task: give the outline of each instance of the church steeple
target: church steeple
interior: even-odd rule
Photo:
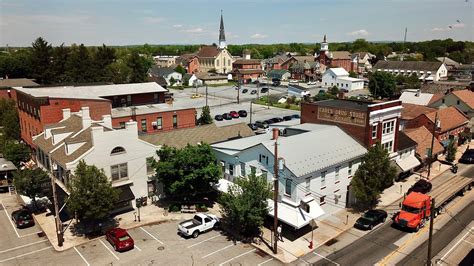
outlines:
[[[220,26],[219,39],[219,48],[222,49],[228,48],[227,47],[225,37],[224,25],[223,18],[222,9],[221,12]]]
[[[322,44],[321,42],[321,47],[320,51],[322,52],[326,52],[330,49],[328,49],[328,45],[326,35],[325,33],[323,40]]]

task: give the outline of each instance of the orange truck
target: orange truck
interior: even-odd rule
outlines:
[[[443,180],[442,184],[433,188],[429,193],[425,194],[414,192],[409,193],[402,202],[401,210],[395,215],[393,220],[395,224],[401,228],[405,228],[417,231],[426,224],[424,223],[429,220],[431,212],[431,200],[435,199],[434,214],[435,216],[439,214],[442,207],[443,207],[455,197],[459,195],[462,196],[466,190],[470,190],[473,184],[474,179],[462,176],[455,175]]]

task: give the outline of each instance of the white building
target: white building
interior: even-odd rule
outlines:
[[[417,105],[428,106],[431,102],[433,98],[434,94],[428,93],[422,93],[421,90],[411,89],[406,89],[408,90],[403,90],[401,95],[399,99],[405,104],[413,104]]]
[[[448,71],[445,65],[441,62],[415,61],[386,61],[380,60],[372,67],[376,71],[383,71],[395,75],[399,75],[410,76],[416,74],[419,78],[419,80],[426,81],[438,81],[447,78]]]
[[[331,87],[336,86],[340,89],[344,89],[348,91],[358,90],[359,89],[363,89],[364,83],[364,79],[353,78],[349,77],[349,73],[343,68],[328,68],[324,73],[322,77],[322,82],[323,86],[327,87]]]
[[[177,56],[155,56],[153,57],[155,65],[159,67],[171,67],[175,65]]]
[[[278,155],[285,163],[279,173],[279,220],[298,230],[308,224],[310,220],[321,216],[325,213],[331,213],[344,208],[351,202],[348,190],[352,176],[360,165],[362,156],[366,153],[366,149],[337,126],[314,124],[302,124],[286,128],[281,135],[270,133],[228,141],[211,145],[218,160],[222,166],[224,177],[220,182],[220,190],[225,191],[229,184],[236,177],[243,177],[253,173],[264,176],[269,182],[273,182],[274,172],[274,151],[275,137],[278,141]],[[273,201],[269,199],[269,215],[273,215]]]
[[[104,115],[102,121],[93,121],[90,116],[88,107],[83,107],[79,113],[71,113],[69,109],[63,109],[63,119],[59,122],[49,126],[40,134],[34,137],[33,141],[37,148],[36,156],[38,164],[53,175],[56,183],[64,192],[68,193],[66,185],[73,176],[76,167],[82,159],[89,165],[94,165],[103,170],[106,176],[110,178],[113,187],[119,189],[120,195],[119,200],[116,205],[115,211],[124,211],[135,207],[134,198],[147,197],[151,191],[152,185],[149,179],[155,172],[147,162],[148,159],[157,158],[156,151],[158,147],[138,138],[137,122],[127,122],[125,128],[117,130],[112,129],[111,115]]]

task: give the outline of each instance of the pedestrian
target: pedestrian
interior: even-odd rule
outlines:
[[[277,228],[277,232],[278,238],[281,239],[279,240],[283,242],[282,233],[282,225],[280,224]]]

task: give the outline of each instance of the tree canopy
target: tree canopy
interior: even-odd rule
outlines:
[[[16,189],[19,193],[28,197],[32,199],[35,208],[37,208],[36,198],[45,196],[47,190],[48,191],[51,186],[50,176],[44,171],[40,168],[32,169],[25,168],[27,169],[16,171],[14,174],[14,185]]]
[[[369,90],[372,95],[376,98],[392,98],[396,93],[396,84],[395,79],[393,75],[385,72],[378,71],[373,73],[369,76]]]
[[[15,101],[10,99],[0,99],[0,133],[4,135],[5,139],[20,140],[20,131],[18,114]]]
[[[201,124],[211,124],[213,121],[213,119],[210,112],[210,107],[206,105],[202,109],[201,117],[200,115],[199,122]]]
[[[23,143],[19,142],[15,140],[6,140],[2,149],[0,150],[2,151],[5,158],[6,159],[10,161],[18,168],[20,168],[22,162],[26,162],[30,160],[30,150],[28,146]]]

